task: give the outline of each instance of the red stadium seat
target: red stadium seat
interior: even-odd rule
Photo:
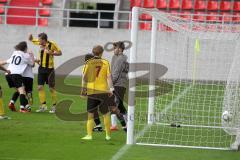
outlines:
[[[179,9],[180,7],[180,0],[169,0],[169,8],[172,9]]]
[[[158,30],[161,31],[166,31],[167,30],[167,26],[163,24],[160,23],[158,26]]]
[[[7,3],[8,0],[0,0],[0,3]]]
[[[214,0],[210,0],[208,1],[207,10],[210,11],[217,11],[218,9],[218,1]]]
[[[233,7],[234,12],[235,11],[239,11],[240,13],[240,1],[235,1]]]
[[[202,11],[197,11],[195,12],[194,13],[193,20],[198,21],[202,21],[200,22],[205,21],[206,17],[205,13],[206,15],[206,13]]]
[[[38,21],[38,25],[41,26],[48,26],[48,19],[46,18],[39,18]]]
[[[50,10],[48,6],[43,6],[45,7],[41,7],[43,8],[39,10],[39,15],[42,16],[50,16],[51,12],[50,14]]]
[[[154,8],[155,7],[154,0],[144,0],[143,7],[146,8]]]
[[[191,19],[191,15],[192,15],[191,11],[183,11],[181,12],[181,16],[183,19],[190,20]],[[193,18],[193,17],[192,16],[192,18]]]
[[[218,26],[215,24],[208,24],[206,27],[206,31],[214,32],[218,31]]]
[[[151,30],[151,22],[141,22],[140,25],[140,30]]]
[[[240,22],[240,13],[239,12],[235,12],[233,18],[232,17],[233,22]]]
[[[229,1],[221,1],[220,6],[220,10],[223,11],[230,11],[231,9],[231,2]]]
[[[4,14],[4,4],[0,4],[0,14]]]
[[[156,7],[156,8],[161,9],[167,9],[167,1],[165,0],[157,0]]]
[[[232,21],[232,17],[230,13],[228,12],[222,12],[220,18],[221,23],[222,21],[227,22],[231,22]]]
[[[141,14],[140,17],[140,19],[145,20],[151,20],[152,18],[152,16],[148,14]]]
[[[193,8],[192,0],[182,0],[182,9],[185,10],[189,10]]]
[[[207,21],[211,22],[215,22],[219,21],[218,13],[216,12],[208,12],[207,19]]]
[[[53,1],[54,0],[42,0],[42,4],[45,5],[52,5]]]
[[[142,0],[130,0],[130,7],[133,8],[134,6],[138,7],[142,7]]]
[[[196,0],[194,5],[194,9],[197,10],[205,10],[206,8],[206,1],[204,0]]]

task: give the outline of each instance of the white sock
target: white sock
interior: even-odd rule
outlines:
[[[14,104],[15,102],[12,100],[10,100],[10,103]]]
[[[117,126],[117,118],[116,114],[111,114],[111,125],[115,127]]]
[[[20,109],[25,109],[25,107],[24,106],[20,106]]]

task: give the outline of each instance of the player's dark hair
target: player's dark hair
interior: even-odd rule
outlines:
[[[42,39],[42,40],[46,40],[47,42],[48,38],[47,34],[43,32],[43,33],[38,34],[38,37]]]
[[[96,45],[98,46],[94,46],[92,50],[92,52],[94,56],[101,56],[104,50],[102,46],[100,45]]]
[[[27,42],[25,41],[21,41],[23,42],[19,42],[14,48],[17,50],[23,51],[24,52],[27,48]]]
[[[85,62],[94,57],[94,55],[89,53],[85,55]]]
[[[119,48],[123,49],[121,50],[124,51],[125,47],[125,46],[124,42],[120,41],[117,42],[115,42],[113,43],[114,49]]]

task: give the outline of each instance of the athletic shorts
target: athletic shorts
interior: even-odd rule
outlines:
[[[114,96],[109,97],[109,94],[105,93],[101,94],[98,94],[88,95],[87,102],[87,111],[91,113],[97,112],[99,110],[102,114],[106,114],[106,113],[110,112],[110,108],[108,107],[112,106],[116,106],[115,102],[114,101]]]
[[[55,73],[54,69],[45,68],[41,67],[39,67],[38,72],[38,85],[44,85],[45,83],[49,85],[49,87],[53,88],[54,86],[55,88]]]
[[[23,77],[23,82],[25,89],[26,93],[32,92],[33,90],[33,78],[27,77]]]
[[[17,74],[9,74],[11,75],[6,75],[6,79],[8,83],[8,86],[11,88],[19,88],[24,86],[23,83],[23,77],[21,75]]]

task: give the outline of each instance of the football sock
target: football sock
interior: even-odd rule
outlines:
[[[117,118],[116,114],[111,114],[111,125],[115,127],[116,125],[117,127]]]
[[[126,125],[125,119],[124,118],[122,114],[120,113],[116,115],[118,116],[117,117],[123,127],[127,126]]]
[[[24,94],[20,94],[20,105],[25,107],[28,103],[28,100],[27,100],[25,95]]]
[[[106,133],[106,136],[110,136],[111,130],[110,132],[110,127],[111,123],[110,125],[111,122],[110,117],[110,113],[106,113],[108,114],[103,115],[104,120],[104,124]]]
[[[94,112],[94,121],[96,126],[102,125],[101,124],[101,123],[98,112]]]
[[[38,91],[39,95],[40,103],[42,104],[46,104],[46,98],[45,91],[44,90],[40,90]]]
[[[19,95],[19,91],[18,93],[17,91],[13,93],[12,98],[10,102],[11,103],[13,103],[14,104],[17,100],[20,94]]]
[[[0,98],[0,116],[4,115],[3,101],[1,97]]]
[[[51,90],[50,92],[52,100],[52,105],[56,105],[57,101],[57,99],[56,90],[52,89]]]
[[[90,136],[92,136],[93,129],[94,125],[94,121],[93,118],[91,118],[87,120],[87,134]]]

